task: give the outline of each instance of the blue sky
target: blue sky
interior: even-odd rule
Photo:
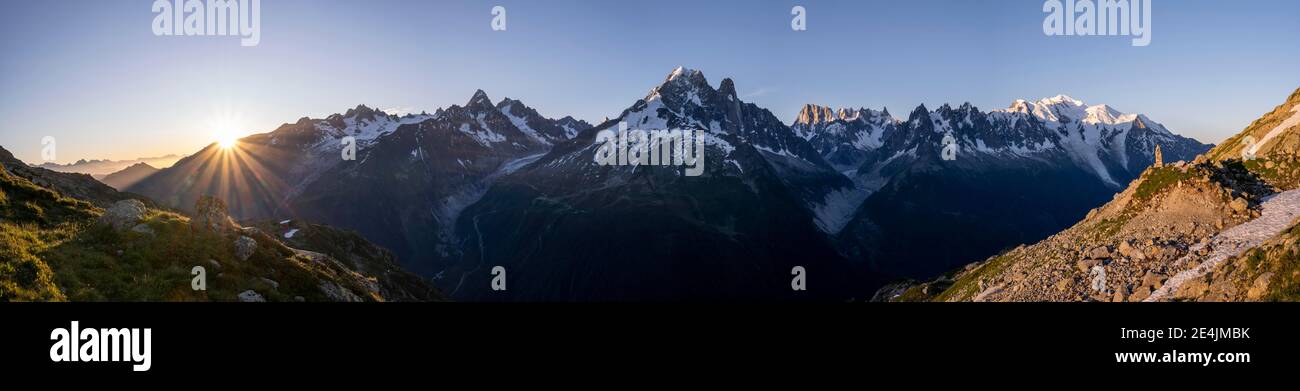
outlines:
[[[0,144],[28,162],[39,161],[41,136],[56,136],[60,163],[83,158],[124,159],[194,151],[211,141],[218,128],[232,128],[241,135],[268,131],[304,116],[321,117],[359,105],[420,111],[464,103],[480,87],[494,99],[515,97],[553,118],[569,115],[593,121],[618,114],[680,65],[702,70],[715,86],[724,76],[733,78],[741,95],[790,121],[804,103],[888,109],[902,117],[922,102],[930,107],[968,101],[985,110],[1003,108],[1017,98],[1035,99],[1064,93],[1092,104],[1107,103],[1123,111],[1144,113],[1176,132],[1213,143],[1230,136],[1276,105],[1300,85],[1300,2],[1289,0],[1238,1],[1154,0],[1151,46],[1131,47],[1128,37],[1049,37],[1042,34],[1043,0],[785,1],[736,0],[558,1],[262,0],[261,45],[243,48],[235,37],[157,37],[151,32],[151,0],[107,1],[1,1],[6,10],[0,19]],[[790,31],[790,8],[797,3],[808,10],[808,31]],[[507,7],[507,31],[491,31],[491,8],[496,4]]]

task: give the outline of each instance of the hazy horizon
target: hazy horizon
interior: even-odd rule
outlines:
[[[714,87],[724,78],[732,77],[742,98],[770,110],[788,124],[804,104],[848,107],[889,108],[894,117],[905,117],[915,106],[970,103],[986,111],[1004,108],[1016,99],[1035,100],[1060,94],[1131,113],[1142,113],[1179,134],[1214,144],[1238,132],[1300,86],[1294,37],[1300,36],[1300,2],[1278,0],[1228,4],[1209,0],[1154,2],[1151,46],[1132,47],[1128,37],[1050,37],[1042,34],[1043,1],[801,1],[808,13],[808,31],[790,31],[790,3],[749,1],[622,3],[579,1],[262,1],[261,44],[243,48],[236,37],[159,37],[151,33],[151,0],[122,2],[81,1],[14,3],[0,18],[0,45],[10,54],[0,59],[0,115],[9,120],[0,128],[0,144],[25,161],[38,165],[44,135],[58,139],[58,164],[84,159],[127,160],[151,156],[191,154],[212,142],[219,127],[243,136],[270,131],[303,117],[321,118],[363,104],[377,109],[417,112],[464,104],[478,88],[495,100],[516,98],[548,117],[572,116],[595,123],[617,115],[679,66],[702,70]],[[508,30],[491,30],[492,5],[507,7]]]

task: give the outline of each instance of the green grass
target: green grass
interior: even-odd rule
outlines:
[[[64,197],[53,191],[37,186],[26,180],[9,174],[0,166],[0,221],[13,221],[34,222],[46,227],[53,225],[60,221],[68,219],[87,218],[97,216],[98,212],[95,207],[86,202]]]
[[[7,222],[0,222],[0,301],[63,301],[67,298],[57,287],[54,282],[53,272],[46,263],[31,253],[32,250],[44,248],[48,245],[47,238],[42,237],[42,231],[31,225],[20,226]]]
[[[1135,191],[1134,198],[1140,201],[1148,201],[1165,190],[1181,181],[1192,178],[1191,169],[1186,172],[1178,168],[1172,167],[1161,167],[1159,168],[1152,168],[1145,178]]]
[[[918,285],[913,286],[906,290],[896,298],[891,301],[897,302],[920,302],[929,301],[931,298],[923,292],[923,286],[918,284]]]
[[[1112,237],[1117,234],[1124,225],[1126,225],[1131,218],[1131,215],[1126,214],[1117,218],[1107,218],[1095,224],[1092,231],[1096,235],[1094,239],[1103,239]]]
[[[935,297],[933,301],[943,302],[944,301],[962,301],[971,300],[979,291],[978,281],[986,277],[994,277],[1001,274],[1012,262],[1012,258],[1007,254],[1002,254],[982,264],[975,269],[961,276],[954,281],[953,285]]]
[[[234,235],[223,235],[190,227],[189,218],[170,212],[150,211],[143,222],[155,232],[151,234],[115,230],[96,221],[102,211],[85,202],[67,198],[7,173],[0,166],[0,301],[235,301],[240,292],[253,289],[270,301],[293,301],[297,296],[309,301],[330,301],[320,289],[321,282],[327,281],[348,289],[366,299],[380,300],[363,287],[354,273],[332,262],[323,263],[306,260],[267,235],[252,235],[259,244],[253,256],[244,262],[235,257]],[[206,269],[206,291],[191,290],[191,271],[197,265]],[[223,265],[219,269],[208,261],[214,260]],[[278,282],[278,289],[264,279]]]
[[[1295,251],[1290,250],[1278,249],[1281,253],[1273,260],[1274,276],[1271,281],[1267,292],[1262,300],[1266,301],[1287,302],[1300,302],[1300,260]],[[1287,234],[1289,238],[1297,238],[1296,233],[1300,225],[1296,225],[1289,229]],[[1295,243],[1300,244],[1300,239],[1290,239]],[[1265,260],[1261,260],[1254,263],[1257,265]],[[1254,250],[1256,254],[1264,251]]]
[[[1269,286],[1269,290],[1264,299],[1266,301],[1289,302],[1300,302],[1300,260],[1294,252],[1288,252],[1283,260],[1281,267],[1275,274]]]
[[[236,259],[233,238],[206,231],[191,229],[186,218],[169,213],[154,212],[145,223],[156,233],[151,235],[128,231],[120,232],[103,225],[88,227],[76,238],[43,252],[41,256],[54,267],[57,282],[66,292],[68,299],[75,301],[210,301],[233,301],[241,291],[254,290],[271,301],[293,301],[298,295],[309,301],[329,301],[319,289],[320,281],[332,281],[359,294],[366,291],[343,277],[345,271],[307,261],[265,236],[255,237],[259,244],[252,257],[245,261]],[[191,290],[191,270],[200,265],[206,270],[207,291]],[[218,268],[208,260],[216,260],[222,266]],[[280,284],[276,288],[264,278]]]
[[[95,208],[87,203],[63,197],[52,191],[37,186],[24,179],[11,175],[0,166],[0,301],[62,301],[68,299],[55,283],[55,274],[50,265],[39,257],[39,252],[61,243],[79,228],[77,223],[61,222],[67,220],[84,220],[97,216]]]

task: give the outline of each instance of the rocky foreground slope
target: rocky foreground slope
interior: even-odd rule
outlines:
[[[1180,161],[1166,166],[1158,161],[1104,207],[1097,208],[1075,226],[1033,245],[1022,246],[923,283],[907,282],[893,284],[878,292],[876,300],[913,301],[1227,301],[1294,300],[1300,298],[1300,260],[1295,251],[1300,242],[1300,227],[1295,219],[1300,213],[1300,159],[1300,89],[1283,104],[1253,123],[1243,132],[1189,163]]]

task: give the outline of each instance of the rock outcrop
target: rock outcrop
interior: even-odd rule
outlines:
[[[116,230],[121,231],[132,229],[138,225],[145,217],[147,212],[147,208],[141,201],[131,199],[116,202],[100,217],[99,221],[112,227]]]
[[[222,234],[232,233],[240,228],[229,215],[227,211],[227,207],[224,201],[218,198],[209,196],[201,196],[196,203],[194,215],[191,219],[191,226],[198,230],[204,230],[215,233]]]
[[[240,236],[235,242],[235,253],[237,258],[241,261],[247,261],[254,253],[257,247],[257,242],[253,239],[247,236]]]
[[[252,290],[248,290],[240,293],[237,297],[239,301],[244,302],[266,302],[266,299],[260,294]]]

